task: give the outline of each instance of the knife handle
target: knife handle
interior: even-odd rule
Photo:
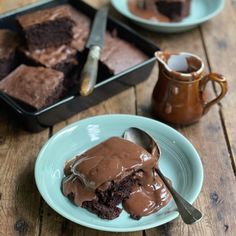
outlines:
[[[87,96],[92,93],[93,90],[96,83],[98,70],[98,63],[100,56],[101,52],[101,48],[98,46],[92,46],[89,51],[88,56],[81,74],[80,93],[81,96]]]

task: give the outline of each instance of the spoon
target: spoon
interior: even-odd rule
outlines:
[[[194,207],[181,196],[172,186],[161,172],[159,168],[157,168],[157,172],[158,174],[161,178],[171,194],[177,206],[179,213],[183,220],[186,224],[192,224],[198,221],[202,218],[202,213]],[[142,130],[137,128],[131,127],[124,131],[123,135],[122,135],[124,139],[128,140],[144,148],[153,155],[160,157],[160,149],[158,145],[154,139],[147,133]]]

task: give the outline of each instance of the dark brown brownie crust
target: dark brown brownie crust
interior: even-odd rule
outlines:
[[[72,41],[73,34],[72,30],[74,23],[70,16],[70,12],[69,12],[67,7],[63,6],[51,8],[49,9],[41,10],[24,15],[17,17],[17,19],[22,28],[24,32],[27,43],[30,50],[41,49],[51,47],[55,47],[59,46],[63,44],[68,44]]]
[[[10,74],[4,79],[0,83],[0,90],[1,90],[14,98],[31,106],[36,109],[40,109],[49,105],[56,101],[61,95],[63,91],[63,82],[64,76],[62,72],[56,71],[48,68],[40,67],[33,67],[22,65],[17,68]]]
[[[133,186],[137,183],[137,181],[134,176],[135,175],[130,175],[121,180],[122,181],[116,182],[112,181],[109,187],[105,190],[99,189],[99,187],[96,191],[97,200],[87,201],[83,202],[82,207],[95,214],[99,216],[100,218],[105,219],[111,220],[117,218],[120,214],[122,210],[122,209],[116,206],[121,203],[122,203],[123,200],[129,197],[130,194]],[[67,197],[69,197],[72,202],[73,200],[73,195],[71,195]]]

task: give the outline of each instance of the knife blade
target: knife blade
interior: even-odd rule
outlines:
[[[86,46],[89,50],[86,62],[85,63],[84,67],[81,73],[80,84],[80,95],[85,96],[87,96],[92,93],[93,90],[96,83],[98,70],[98,62],[100,58],[101,52],[102,49],[105,36],[107,17],[108,11],[108,7],[104,7],[97,11],[97,12],[94,19],[92,27]]]

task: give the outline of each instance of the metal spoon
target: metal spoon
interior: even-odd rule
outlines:
[[[183,220],[186,224],[192,224],[198,221],[202,218],[202,214],[200,211],[195,208],[180,195],[172,186],[161,172],[159,168],[157,168],[157,171],[159,175],[172,195],[174,199],[178,209],[179,213]],[[143,147],[144,148],[153,155],[161,156],[160,155],[160,149],[158,145],[154,139],[147,133],[142,130],[137,128],[131,127],[126,130],[123,134],[123,138]]]

